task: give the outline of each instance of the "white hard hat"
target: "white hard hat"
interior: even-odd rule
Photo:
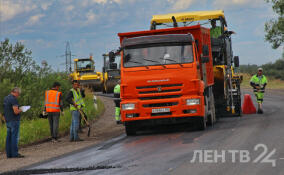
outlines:
[[[259,69],[258,67],[258,71],[262,71],[264,70],[260,67]]]

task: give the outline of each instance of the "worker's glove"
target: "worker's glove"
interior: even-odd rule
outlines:
[[[65,112],[64,114],[64,111],[61,111],[61,116],[64,116]]]

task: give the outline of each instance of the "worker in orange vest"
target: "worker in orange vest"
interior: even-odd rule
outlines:
[[[55,81],[51,90],[49,90],[45,91],[45,111],[47,111],[50,128],[51,137],[53,142],[58,142],[58,133],[59,123],[60,111],[63,111],[62,92],[59,92],[60,85],[61,87],[60,83],[56,82]]]

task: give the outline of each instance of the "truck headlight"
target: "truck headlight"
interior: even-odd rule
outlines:
[[[128,103],[126,104],[122,104],[122,110],[131,110],[135,109],[135,104],[133,103]]]
[[[188,106],[195,105],[199,105],[200,103],[200,99],[186,99],[186,105],[190,105]]]

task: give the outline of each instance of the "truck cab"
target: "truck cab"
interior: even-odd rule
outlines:
[[[183,122],[194,121],[199,129],[204,130],[208,124],[213,125],[216,121],[216,112],[219,116],[224,115],[241,115],[241,94],[240,88],[241,78],[234,73],[234,68],[238,67],[239,61],[238,57],[233,57],[231,38],[232,31],[227,31],[227,25],[223,10],[215,11],[203,11],[153,15],[150,30],[124,33],[119,33],[121,49],[121,119],[124,124],[127,135],[134,135],[139,128],[144,125],[169,124]],[[211,37],[210,28],[204,25],[217,20],[221,25],[221,30],[220,35],[215,38]],[[169,28],[156,29],[159,26],[166,26],[173,25]],[[198,22],[206,20],[204,24]]]
[[[207,122],[208,110],[204,90],[211,88],[214,82],[212,60],[212,56],[210,53],[210,39],[209,30],[198,25],[195,26],[135,32],[118,34],[120,37],[122,50],[121,55],[121,118],[125,125],[127,135],[134,134],[138,128],[144,125],[168,124],[192,121],[196,120],[202,129]],[[199,38],[199,47],[195,40]]]

